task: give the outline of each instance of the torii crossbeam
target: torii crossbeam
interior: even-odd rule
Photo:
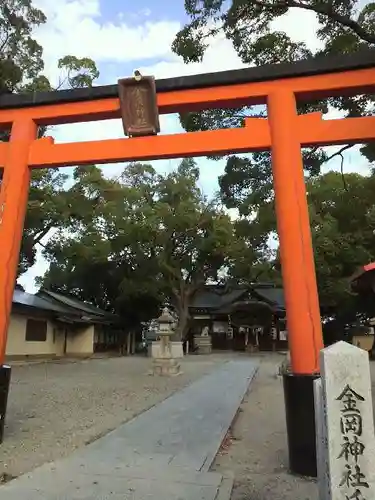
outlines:
[[[315,460],[314,421],[301,408],[300,385],[304,380],[308,400],[312,401],[312,380],[319,374],[319,352],[323,346],[321,324],[301,151],[301,146],[317,146],[367,142],[375,139],[375,117],[367,117],[326,120],[318,113],[297,115],[296,103],[335,96],[375,93],[375,51],[368,51],[358,54],[239,70],[158,80],[156,85],[159,114],[194,111],[212,108],[237,107],[267,103],[268,118],[248,118],[243,128],[62,144],[55,144],[51,137],[37,139],[37,126],[63,124],[120,118],[121,114],[117,85],[44,93],[0,96],[0,129],[12,128],[9,143],[0,143],[0,165],[4,170],[0,202],[0,363],[4,364],[9,320],[32,169],[153,159],[242,153],[271,149],[277,220],[287,318],[287,325],[293,375],[285,385],[291,468],[297,472],[314,475]],[[308,434],[311,456],[297,445]],[[302,414],[306,417],[299,432],[293,415]]]

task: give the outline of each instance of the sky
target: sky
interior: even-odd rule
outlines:
[[[175,35],[187,20],[183,0],[140,0],[133,2],[125,0],[34,0],[34,5],[40,8],[47,16],[47,23],[35,30],[35,37],[44,48],[45,73],[56,86],[59,80],[58,59],[66,55],[92,58],[96,63],[101,74],[95,85],[115,84],[119,78],[131,76],[134,70],[161,78],[242,68],[243,65],[229,41],[220,35],[213,39],[201,63],[186,64],[172,52],[171,47]],[[111,121],[57,126],[48,132],[58,143],[117,138],[124,137],[120,119]],[[296,41],[304,41],[314,50],[320,46],[315,34],[319,24],[314,13],[292,8],[289,13],[277,19],[274,28],[284,31]],[[200,186],[207,195],[213,195],[218,189],[217,178],[224,171],[225,161],[211,161],[201,158],[197,161],[200,168]],[[34,278],[43,275],[48,267],[42,256],[39,247],[36,264],[18,280],[28,292],[36,292]],[[359,154],[352,150],[345,155],[345,171],[365,173],[369,171],[367,163]],[[177,115],[162,115],[161,120],[161,134],[182,132]],[[178,164],[178,160],[160,160],[152,163],[159,172],[170,172]],[[119,164],[102,166],[105,175],[112,177],[121,172],[123,165]],[[340,169],[340,159],[336,158],[324,167],[324,171]],[[329,148],[333,153],[337,148]]]

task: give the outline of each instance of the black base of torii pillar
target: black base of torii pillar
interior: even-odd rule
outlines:
[[[317,477],[316,429],[315,426],[314,381],[320,376],[318,374],[310,375],[298,375],[290,373],[284,373],[283,380],[286,416],[286,421],[289,455],[289,464],[290,472],[302,476],[313,477]]]

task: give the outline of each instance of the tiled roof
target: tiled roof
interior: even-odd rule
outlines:
[[[246,293],[246,289],[241,287],[235,288],[226,288],[223,286],[207,286],[206,288],[196,294],[194,298],[190,307],[200,309],[218,309],[229,303],[231,303],[237,300]]]
[[[253,287],[253,291],[259,298],[264,300],[281,309],[285,309],[285,301],[283,292],[283,288],[269,287]]]
[[[65,314],[67,313],[67,309],[44,299],[35,295],[16,289],[13,294],[13,304],[23,306],[30,307],[57,313]]]
[[[66,296],[58,293],[43,289],[37,294],[41,297],[47,300],[50,299],[63,305],[76,310],[89,314],[93,314],[97,316],[102,316],[104,317],[110,314],[105,311],[92,305],[74,298],[70,296]]]
[[[263,286],[238,286],[233,288],[222,285],[210,285],[196,294],[190,307],[198,309],[227,310],[225,309],[235,302],[242,300],[248,297],[251,298],[266,302],[278,309],[285,309],[285,305],[284,296],[282,288],[278,288],[271,285]]]
[[[75,322],[86,322],[99,323],[103,321],[115,321],[118,316],[106,312],[93,306],[60,294],[56,294],[52,292],[37,294],[35,295],[16,289],[13,295],[13,305],[38,309],[53,314],[63,320],[69,320]]]

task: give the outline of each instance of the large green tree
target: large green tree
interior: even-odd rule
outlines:
[[[157,196],[152,205],[153,229],[154,246],[157,250],[157,260],[161,275],[179,315],[178,336],[182,339],[187,332],[189,317],[189,306],[195,294],[210,280],[217,281],[220,274],[230,262],[237,245],[233,224],[230,219],[218,205],[206,198],[198,187],[199,170],[193,159],[187,159],[182,161],[177,170],[169,175],[160,177],[157,186]]]
[[[352,53],[375,46],[375,2],[360,2],[352,0],[333,0],[329,1],[311,0],[215,0],[185,0],[185,8],[190,20],[176,36],[172,48],[186,63],[201,61],[213,37],[221,33],[230,41],[244,64],[257,66],[283,62],[293,62],[308,58],[314,59],[336,54]],[[249,155],[232,155],[227,157],[224,175],[219,180],[221,197],[227,207],[238,209],[240,220],[250,243],[256,237],[269,238],[276,235],[276,222],[274,212],[274,198],[270,152],[261,152]],[[336,215],[324,216],[321,235],[313,231],[320,294],[327,311],[352,298],[348,290],[347,273],[360,262],[361,258],[366,260],[365,252],[352,255],[351,265],[339,242],[340,238],[337,222]],[[185,129],[190,131],[243,126],[247,116],[266,116],[266,107],[255,109],[246,107],[237,109],[210,110],[182,115],[181,122]],[[304,43],[293,40],[281,29],[276,29],[275,22],[292,9],[296,12],[309,11],[316,14],[319,26],[315,34],[320,47],[313,50]],[[362,116],[374,113],[374,96],[335,98],[317,102],[309,102],[299,105],[299,113],[318,111],[326,113],[333,108],[342,112],[343,116]],[[342,153],[351,147],[344,145],[340,150],[333,153],[323,148],[309,148],[302,151],[306,176],[313,183],[310,188],[328,196],[335,196],[335,189],[324,189],[319,183],[321,166],[335,157],[342,158]],[[276,279],[279,266],[277,251],[264,247],[266,259],[264,273]],[[373,143],[361,146],[360,151],[371,163],[375,160],[375,149]],[[315,213],[315,207],[311,197],[309,201],[312,217],[321,217],[320,212]],[[331,255],[326,251],[329,240],[336,251]],[[243,268],[237,265],[233,275],[240,276]],[[343,183],[341,176],[335,176],[335,182],[342,187]],[[344,233],[353,244],[355,235]],[[330,231],[330,237],[322,238],[326,231]],[[349,199],[350,195],[345,190],[342,195]],[[370,196],[366,202],[371,202]]]
[[[33,6],[32,0],[3,0],[0,4],[0,92],[14,92],[48,90],[53,89],[47,77],[43,75],[44,65],[42,48],[33,35],[33,30],[39,26],[47,22],[47,18],[41,10]],[[86,86],[90,86],[92,82],[99,74],[94,62],[88,58],[80,59],[74,56],[65,56],[56,62],[61,71],[62,77],[59,83],[61,87],[67,85],[74,88]]]
[[[35,82],[43,69],[44,65],[42,57],[42,48],[32,36],[32,30],[47,21],[42,11],[33,7],[31,0],[4,0],[0,6],[0,88],[2,92],[15,92],[28,82]],[[45,83],[48,88],[48,80],[46,79]]]
[[[104,177],[102,170],[94,166],[87,166],[74,169],[74,183],[69,192],[71,205],[77,209],[70,221],[66,219],[67,224],[60,225],[45,247],[44,256],[51,263],[47,274],[38,280],[39,284],[47,288],[64,293],[75,295],[79,299],[88,301],[106,310],[110,310],[126,317],[128,326],[133,326],[154,317],[163,297],[154,268],[154,263],[144,244],[138,246],[138,239],[142,231],[138,208],[139,197],[131,186],[125,186],[120,179],[115,180]]]
[[[341,173],[331,171],[324,175],[310,178],[307,182],[307,194],[310,216],[317,279],[322,316],[326,318],[333,318],[342,326],[355,322],[357,318],[363,316],[368,317],[374,315],[374,300],[365,301],[352,292],[350,282],[350,276],[360,267],[367,263],[375,261],[375,204],[374,200],[375,178],[374,174],[367,176],[351,173],[342,177]],[[274,278],[278,278],[277,273],[280,269],[279,253],[274,252],[269,261],[275,273]],[[271,210],[273,202],[268,205]]]
[[[369,304],[361,304],[351,292],[349,278],[359,267],[375,260],[375,202],[373,194],[375,187],[375,175],[365,176],[357,174],[346,174],[344,183],[340,173],[330,172],[320,177],[310,180],[307,185],[313,242],[314,246],[317,277],[322,311],[325,315],[338,317],[353,321],[357,314],[365,312],[362,307]]]
[[[114,307],[128,317],[133,315],[133,321],[150,319],[155,313],[155,306],[171,300],[179,315],[178,335],[181,339],[185,335],[189,320],[188,307],[195,293],[209,280],[216,280],[239,249],[232,222],[222,209],[205,198],[197,186],[199,171],[193,160],[183,160],[176,171],[163,175],[159,174],[149,165],[129,164],[117,180],[105,179],[100,169],[94,167],[76,170],[75,176],[76,182],[72,189],[80,203],[81,223],[72,225],[69,231],[61,229],[46,246],[45,256],[51,263],[50,269],[43,281],[44,286],[53,286],[104,306]]]
[[[302,57],[311,56],[313,52],[302,42],[294,42],[285,32],[275,30],[271,23],[293,9],[299,9],[315,13],[320,24],[317,36],[324,46],[315,54],[320,56],[333,53],[352,52],[363,47],[375,45],[375,3],[352,0],[332,0],[326,1],[310,0],[185,0],[185,9],[191,21],[178,33],[172,48],[188,62],[201,60],[211,38],[221,32],[231,41],[244,63],[260,65],[271,62],[293,61]]]
[[[351,53],[375,46],[375,2],[363,3],[351,0],[334,0],[323,2],[319,0],[230,0],[185,0],[185,9],[191,21],[176,35],[172,49],[187,62],[201,61],[212,38],[220,32],[230,41],[244,64],[254,66],[283,62],[293,62],[307,58],[319,58],[331,54]],[[219,179],[223,202],[229,207],[238,207],[241,216],[246,217],[251,213],[253,222],[261,222],[266,232],[269,219],[269,211],[264,212],[263,206],[273,199],[270,153],[265,152],[244,156],[232,155],[227,160],[224,175]],[[239,109],[211,110],[181,116],[181,122],[187,131],[243,126],[246,116],[266,115],[266,109]],[[275,29],[274,22],[292,9],[315,13],[319,22],[319,28],[315,34],[320,43],[320,48],[314,51],[304,43],[292,40],[285,32]],[[358,96],[347,98],[337,98],[300,105],[299,112],[304,113],[316,110],[326,113],[330,107],[340,110],[347,116],[359,116],[374,113],[374,96]],[[303,153],[306,173],[311,176],[319,175],[321,165],[340,153],[332,154],[321,148],[308,148]],[[374,144],[361,147],[361,152],[371,161],[375,160]],[[343,146],[342,151],[349,147]]]
[[[33,36],[33,29],[47,22],[46,17],[42,11],[34,6],[31,0],[1,0],[0,5],[0,93],[11,93],[45,91],[55,90],[44,73],[43,49]],[[38,170],[33,172],[30,193],[28,210],[20,258],[19,275],[35,263],[36,247],[51,228],[70,220],[72,216],[70,205],[67,200],[68,195],[64,187],[67,176],[58,170]],[[78,88],[92,85],[93,80],[99,76],[95,63],[89,58],[78,58],[74,56],[65,56],[56,62],[61,71],[58,88]],[[10,131],[3,131],[0,140],[8,140]],[[40,137],[46,132],[43,127],[39,132]]]

